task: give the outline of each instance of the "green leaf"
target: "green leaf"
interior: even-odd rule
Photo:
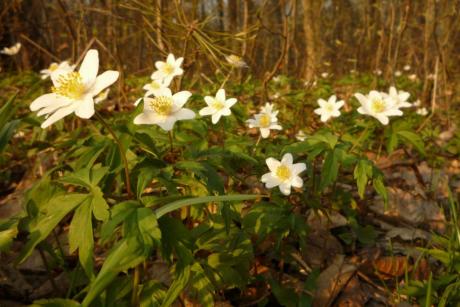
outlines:
[[[66,299],[57,298],[53,299],[45,299],[34,301],[34,303],[29,307],[77,307],[81,306],[80,303],[70,299]]]
[[[88,292],[82,303],[84,307],[89,306],[94,299],[110,284],[119,273],[130,268],[134,267],[146,259],[143,246],[136,237],[128,237],[130,238],[125,238],[120,241],[112,248],[99,273],[95,279],[90,283]]]
[[[175,279],[168,290],[165,296],[165,298],[162,304],[161,305],[162,307],[166,307],[172,305],[173,303],[182,291],[186,286],[190,278],[191,269],[190,266],[186,266]]]
[[[11,219],[4,221],[0,221],[0,252],[8,250],[8,249],[12,243],[18,232],[17,225],[18,227],[18,223],[17,219]]]
[[[336,151],[337,150],[329,150],[326,155],[322,170],[321,177],[320,189],[322,190],[329,185],[335,181],[336,181],[338,175],[339,165],[338,157]]]
[[[356,181],[358,189],[358,193],[361,199],[364,197],[365,188],[366,188],[369,179],[372,175],[372,165],[370,161],[369,160],[361,159],[356,165],[354,171],[354,178]]]
[[[270,285],[273,293],[278,302],[281,306],[292,307],[296,307],[297,305],[298,297],[296,293],[293,289],[287,288],[280,284],[276,281],[272,279],[271,281],[270,279]]]
[[[0,129],[0,152],[2,152],[6,147],[15,130],[21,121],[19,120],[14,120],[12,121],[7,123],[1,128]]]
[[[170,203],[160,208],[155,211],[155,215],[157,216],[157,219],[168,213],[186,206],[198,204],[214,202],[235,201],[239,201],[250,200],[255,199],[263,195],[254,195],[238,194],[236,195],[231,195],[209,196],[197,197],[193,198],[183,199]]]
[[[140,306],[143,307],[155,307],[160,306],[162,301],[164,300],[166,293],[166,292],[163,288],[163,287],[162,283],[156,281],[150,280],[143,286],[142,291],[140,297]]]
[[[194,263],[191,268],[193,275],[190,282],[191,286],[197,293],[199,301],[202,306],[214,306],[214,299],[213,294],[215,290],[213,285],[209,279],[206,275],[202,267],[199,263]]]
[[[92,220],[92,200],[89,196],[76,210],[69,228],[69,252],[72,253],[78,248],[79,252],[79,259],[82,266],[86,273],[90,278],[94,275],[93,270],[93,252],[94,246]]]
[[[109,217],[109,207],[103,196],[103,194],[99,187],[93,187],[91,192],[92,196],[91,198],[92,204],[92,211],[96,219],[100,221],[107,221]]]
[[[0,128],[3,129],[3,128],[14,114],[15,114],[17,106],[14,103],[16,97],[16,93],[6,102],[0,110]]]
[[[397,134],[405,140],[412,144],[422,155],[425,155],[425,152],[424,143],[421,137],[417,134],[413,132],[409,131],[398,131]]]
[[[388,194],[386,188],[384,184],[384,177],[381,171],[374,167],[373,172],[374,172],[373,177],[373,186],[377,193],[383,198],[385,205],[389,204],[388,203]]]
[[[15,262],[19,263],[23,262],[32,252],[36,245],[43,241],[65,216],[89,197],[87,194],[76,194],[59,195],[54,197],[44,206],[40,208],[40,214],[29,224],[29,239],[21,253]]]

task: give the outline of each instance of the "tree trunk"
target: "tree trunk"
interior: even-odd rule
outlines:
[[[321,18],[320,13],[322,5],[322,0],[302,0],[303,12],[303,23],[305,42],[305,56],[304,71],[303,75],[307,82],[313,80],[318,69],[319,63],[321,63],[321,49],[319,35],[319,23]]]

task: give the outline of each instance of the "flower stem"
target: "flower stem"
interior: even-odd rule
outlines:
[[[259,136],[254,147],[253,152],[253,156],[256,152],[257,147],[261,140],[261,135],[259,135]]]
[[[224,88],[225,85],[231,75],[233,71],[233,67],[231,67],[231,68],[228,75],[226,77],[220,87],[220,89]]]
[[[124,166],[125,178],[125,184],[128,196],[128,198],[132,198],[133,195],[131,190],[131,186],[129,174],[129,168],[128,163],[125,152],[124,147],[119,138],[118,138],[113,130],[99,113],[96,110],[95,115],[96,117],[109,132],[112,136],[114,140],[117,145],[121,155]]]
[[[142,265],[138,265],[134,268],[133,283],[133,290],[131,300],[131,306],[135,307],[139,306],[139,293],[140,273],[140,266]]]
[[[226,136],[225,129],[225,118],[222,117],[221,122],[222,122],[222,126],[221,141],[222,149],[225,149],[225,134]]]
[[[168,131],[169,140],[170,144],[170,151],[172,154],[173,150],[173,138],[172,131]]]
[[[356,147],[362,140],[364,136],[367,132],[369,129],[369,125],[366,125],[365,129],[362,131],[358,138],[358,139],[355,144],[351,147],[350,152],[354,152],[353,151]]]

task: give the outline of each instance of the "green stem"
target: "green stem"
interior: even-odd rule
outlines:
[[[133,283],[133,288],[131,300],[131,306],[135,307],[139,306],[139,293],[140,273],[140,266],[142,265],[138,265],[134,268]]]
[[[254,147],[252,154],[254,155],[256,152],[257,147],[261,140],[261,135],[259,135],[259,136]]]
[[[221,135],[222,141],[221,140],[222,149],[225,149],[225,135],[226,137],[225,128],[225,119],[223,116],[221,120],[222,124],[222,131]]]
[[[231,68],[228,75],[226,77],[220,87],[221,90],[225,85],[232,73],[234,68],[232,66]]]
[[[125,178],[125,184],[128,196],[128,198],[132,198],[133,195],[131,190],[131,186],[129,174],[129,167],[124,147],[120,140],[117,136],[113,130],[99,113],[96,110],[95,115],[96,117],[109,132],[112,136],[114,140],[117,145],[121,155],[124,166]]]
[[[362,140],[362,139],[366,133],[369,129],[369,125],[367,125],[363,131],[361,133],[358,138],[358,139],[355,144],[351,147],[350,152],[354,152],[353,151],[356,147]]]
[[[169,140],[170,144],[170,151],[172,154],[173,150],[173,138],[172,131],[168,131]]]

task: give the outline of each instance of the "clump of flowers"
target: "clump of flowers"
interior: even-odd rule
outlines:
[[[219,89],[215,97],[209,96],[205,96],[204,99],[207,105],[207,106],[200,110],[199,113],[202,116],[211,116],[212,122],[214,125],[219,121],[222,116],[228,116],[232,114],[230,108],[237,102],[237,98],[230,98],[226,99],[225,89]]]
[[[389,117],[394,116],[402,116],[403,112],[399,110],[399,109],[394,100],[387,94],[376,91],[370,91],[368,95],[364,95],[356,92],[355,97],[357,98],[361,105],[358,109],[359,114],[367,115],[371,116],[375,118],[384,125],[387,125],[389,122]]]
[[[94,98],[106,88],[114,83],[118,78],[119,72],[110,70],[103,73],[98,76],[99,62],[98,50],[92,49],[87,52],[78,72],[74,71],[59,75],[57,79],[53,81],[52,93],[46,94],[39,97],[31,103],[30,108],[33,111],[38,111],[37,115],[40,116],[46,115],[46,119],[41,125],[42,128],[46,128],[57,121],[72,113],[81,118],[87,119],[93,116],[95,111],[94,106],[95,103]]]
[[[270,134],[270,130],[282,130],[282,126],[278,124],[277,113],[279,112],[274,110],[274,105],[266,102],[265,106],[261,107],[261,113],[255,114],[253,119],[246,120],[250,128],[259,128],[262,138],[268,138]]]
[[[291,153],[287,153],[282,157],[281,162],[271,157],[266,159],[266,163],[270,171],[270,172],[265,174],[261,177],[261,181],[266,184],[266,187],[270,189],[274,187],[279,186],[280,191],[285,195],[290,195],[291,191],[291,187],[301,188],[303,185],[303,181],[299,174],[306,170],[306,163],[293,163],[293,158]]]
[[[315,113],[321,116],[321,121],[324,122],[328,121],[331,117],[338,117],[341,115],[340,110],[340,108],[344,105],[344,101],[342,100],[337,101],[337,97],[333,94],[327,101],[323,99],[318,99],[318,103],[320,107],[314,110],[314,114]]]

